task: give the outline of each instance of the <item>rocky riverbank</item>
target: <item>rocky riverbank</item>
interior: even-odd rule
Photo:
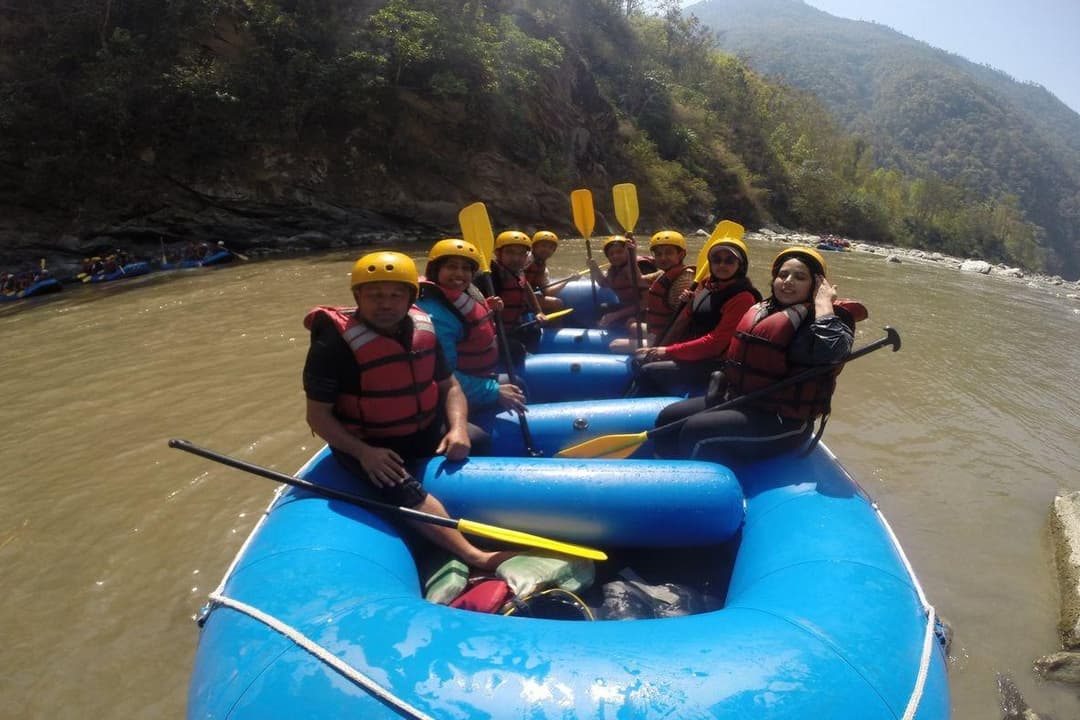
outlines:
[[[1080,280],[1068,281],[1060,277],[1034,273],[1019,268],[992,264],[982,260],[959,258],[917,249],[871,244],[856,240],[848,240],[850,251],[878,255],[886,262],[896,263],[911,262],[937,265],[963,272],[984,275],[1008,282],[1023,284],[1029,287],[1048,291],[1060,297],[1080,302]],[[824,236],[782,230],[778,231],[766,228],[747,233],[747,237],[788,244],[813,246],[825,240]],[[1080,314],[1080,305],[1072,309],[1075,313]]]

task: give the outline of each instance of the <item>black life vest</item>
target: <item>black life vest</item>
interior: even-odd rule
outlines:
[[[689,323],[686,336],[690,339],[701,337],[712,331],[721,321],[725,304],[736,295],[743,292],[749,292],[757,302],[761,302],[762,296],[747,278],[741,277],[733,280],[721,287],[714,285],[712,280],[707,281],[697,289],[691,300],[689,308]]]

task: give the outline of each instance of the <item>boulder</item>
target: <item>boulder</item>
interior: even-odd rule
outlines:
[[[991,266],[988,262],[980,260],[971,260],[970,259],[962,262],[960,266],[960,271],[982,274],[989,274],[991,270]]]

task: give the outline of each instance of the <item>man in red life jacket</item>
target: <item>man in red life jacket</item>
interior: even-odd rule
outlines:
[[[467,419],[467,401],[443,355],[428,315],[414,305],[419,290],[417,269],[412,259],[400,253],[386,251],[367,254],[355,263],[350,280],[356,308],[318,307],[309,312],[304,321],[312,334],[302,379],[307,399],[307,421],[313,432],[327,442],[340,463],[375,488],[384,502],[449,517],[440,501],[427,493],[408,468],[409,462],[442,453],[450,460],[464,460],[474,442]],[[479,550],[455,529],[408,520],[421,534],[476,568],[493,569],[511,554]]]
[[[524,276],[532,288],[537,291],[540,306],[545,314],[549,314],[562,310],[565,306],[562,300],[555,296],[566,285],[563,283],[546,288],[550,282],[550,274],[547,263],[557,250],[559,241],[558,237],[553,231],[542,230],[535,233],[532,237],[531,244],[530,261],[523,270]]]
[[[657,271],[641,277],[649,283],[645,298],[646,330],[644,345],[648,347],[656,346],[673,320],[675,311],[680,305],[680,295],[692,285],[695,268],[684,264],[687,246],[684,236],[679,231],[663,230],[654,234],[650,240],[650,248]],[[631,353],[637,348],[633,340],[619,339],[611,342],[610,351],[617,353]],[[635,337],[638,329],[631,327],[629,337]]]
[[[491,259],[491,278],[494,290],[504,303],[501,318],[512,347],[511,351],[516,365],[524,360],[524,350],[535,351],[540,341],[540,325],[546,324],[546,317],[532,288],[524,276],[523,271],[528,261],[531,239],[524,232],[509,230],[501,233],[495,238],[494,249],[495,257]],[[536,324],[520,327],[529,312],[535,314]]]

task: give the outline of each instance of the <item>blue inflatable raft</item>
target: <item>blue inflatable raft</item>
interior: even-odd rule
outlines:
[[[138,262],[129,263],[122,266],[111,272],[104,271],[82,277],[82,282],[87,283],[96,283],[112,281],[133,277],[149,273],[151,268],[148,262],[144,261],[136,261]]]
[[[876,720],[949,718],[950,710],[944,653],[935,635],[935,615],[893,534],[878,510],[825,447],[819,446],[806,457],[789,455],[735,469],[694,461],[473,458],[460,464],[434,459],[422,467],[424,482],[453,515],[607,549],[624,545],[725,547],[711,562],[730,566],[730,578],[722,609],[694,615],[648,620],[573,622],[472,613],[426,602],[413,558],[396,525],[363,508],[289,488],[272,503],[213,594],[200,639],[189,691],[189,718],[747,718],[777,720],[836,717]],[[577,441],[565,429],[583,410],[566,407],[530,412],[534,433],[548,443]],[[353,482],[324,449],[299,472],[311,482],[356,490]],[[635,431],[644,407],[631,403],[624,431]]]
[[[14,300],[31,297],[37,295],[43,295],[58,292],[62,289],[62,284],[56,279],[51,277],[36,281],[20,291],[4,293],[0,293],[0,302]]]
[[[161,263],[161,270],[189,269],[221,264],[229,262],[234,259],[234,255],[230,250],[222,249],[209,254],[201,259],[188,258],[173,262]]]

